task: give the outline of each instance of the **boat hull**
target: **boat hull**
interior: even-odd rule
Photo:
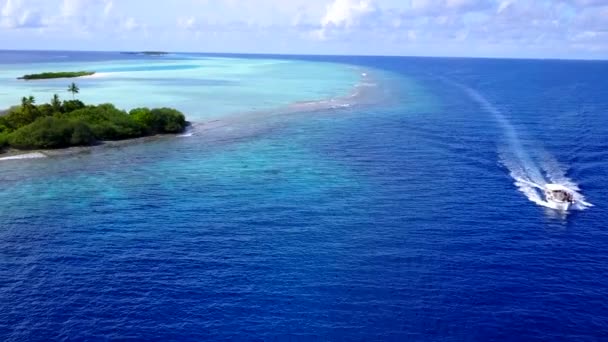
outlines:
[[[563,211],[567,211],[570,209],[571,205],[571,203],[567,202],[557,202],[549,200],[548,202],[551,206],[553,208],[557,210]]]

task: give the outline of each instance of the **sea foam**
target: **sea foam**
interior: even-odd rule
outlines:
[[[4,157],[0,157],[0,161],[9,160],[13,160],[34,159],[44,158],[48,157],[44,154],[40,152],[31,152],[33,153],[28,153]]]
[[[575,202],[573,209],[582,210],[592,206],[581,193],[578,184],[566,176],[567,169],[561,164],[537,142],[531,143],[523,143],[515,127],[506,116],[480,93],[473,89],[460,84],[455,84],[461,88],[476,102],[480,105],[482,109],[493,116],[502,128],[505,140],[505,144],[499,149],[500,161],[509,171],[509,173],[518,189],[531,201],[542,206],[555,209],[553,205],[544,199],[543,190],[547,184],[559,184],[565,186],[573,193]]]

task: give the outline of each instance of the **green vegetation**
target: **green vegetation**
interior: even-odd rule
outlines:
[[[83,71],[77,72],[47,72],[36,74],[29,74],[18,78],[18,79],[29,80],[51,79],[60,78],[72,78],[85,76],[89,76],[95,74],[95,72]]]
[[[67,88],[68,92],[72,93],[73,99],[74,99],[76,94],[79,93],[80,89],[79,88],[76,84],[72,82],[70,86]],[[55,96],[53,99],[54,102],[55,98]]]
[[[137,108],[128,112],[117,109],[113,104],[86,105],[79,100],[61,101],[58,95],[54,95],[49,103],[35,105],[35,98],[31,96],[22,98],[21,105],[13,107],[4,115],[0,117],[0,148],[9,147],[20,149],[59,148],[74,146],[85,146],[92,145],[104,140],[120,140],[167,133],[178,133],[183,131],[187,125],[184,115],[175,109],[167,108]]]

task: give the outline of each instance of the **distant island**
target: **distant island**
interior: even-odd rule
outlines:
[[[53,79],[60,78],[73,78],[86,76],[90,76],[95,74],[95,72],[87,71],[79,71],[77,72],[47,72],[35,74],[29,74],[18,78],[18,79],[27,80]]]
[[[22,150],[64,148],[74,146],[88,146],[97,144],[103,141],[131,139],[159,134],[174,134],[183,132],[188,124],[183,114],[176,109],[168,108],[137,108],[127,112],[116,108],[113,104],[87,105],[77,99],[61,101],[56,93],[49,103],[36,105],[34,96],[23,97],[20,105],[10,108],[4,115],[0,116],[0,149],[11,148]],[[68,90],[74,94],[78,93],[79,88],[73,83]]]
[[[139,52],[121,52],[121,54],[136,55],[141,55],[158,56],[162,56],[170,54],[168,52],[158,51],[141,51]]]

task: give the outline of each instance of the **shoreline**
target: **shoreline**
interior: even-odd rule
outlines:
[[[354,67],[359,74],[359,81],[354,85],[349,93],[345,95],[316,100],[296,101],[277,108],[266,110],[254,110],[234,113],[219,119],[212,119],[207,121],[191,122],[184,132],[176,134],[163,134],[116,141],[101,141],[98,145],[88,146],[79,146],[57,149],[47,149],[27,150],[9,149],[4,152],[0,152],[0,161],[40,159],[85,153],[104,148],[112,148],[153,141],[183,137],[190,137],[200,132],[217,129],[251,119],[281,115],[313,113],[328,110],[345,110],[356,106],[372,104],[376,101],[368,101],[370,90],[378,87],[376,80],[371,76],[369,71],[358,67]],[[83,77],[104,77],[103,73]],[[9,109],[0,111],[0,115]]]
[[[101,78],[108,77],[110,73],[108,72],[95,72],[94,74],[83,76],[78,77],[76,78],[83,79],[88,79]]]
[[[54,149],[18,150],[16,149],[9,149],[5,152],[0,154],[0,161],[17,160],[43,159],[52,157],[56,157],[72,155],[83,153],[87,153],[98,149],[113,148],[135,144],[174,138],[178,137],[184,134],[185,133],[173,134],[159,134],[155,135],[123,140],[109,141],[103,141],[96,145],[88,146],[76,146],[64,148]]]

